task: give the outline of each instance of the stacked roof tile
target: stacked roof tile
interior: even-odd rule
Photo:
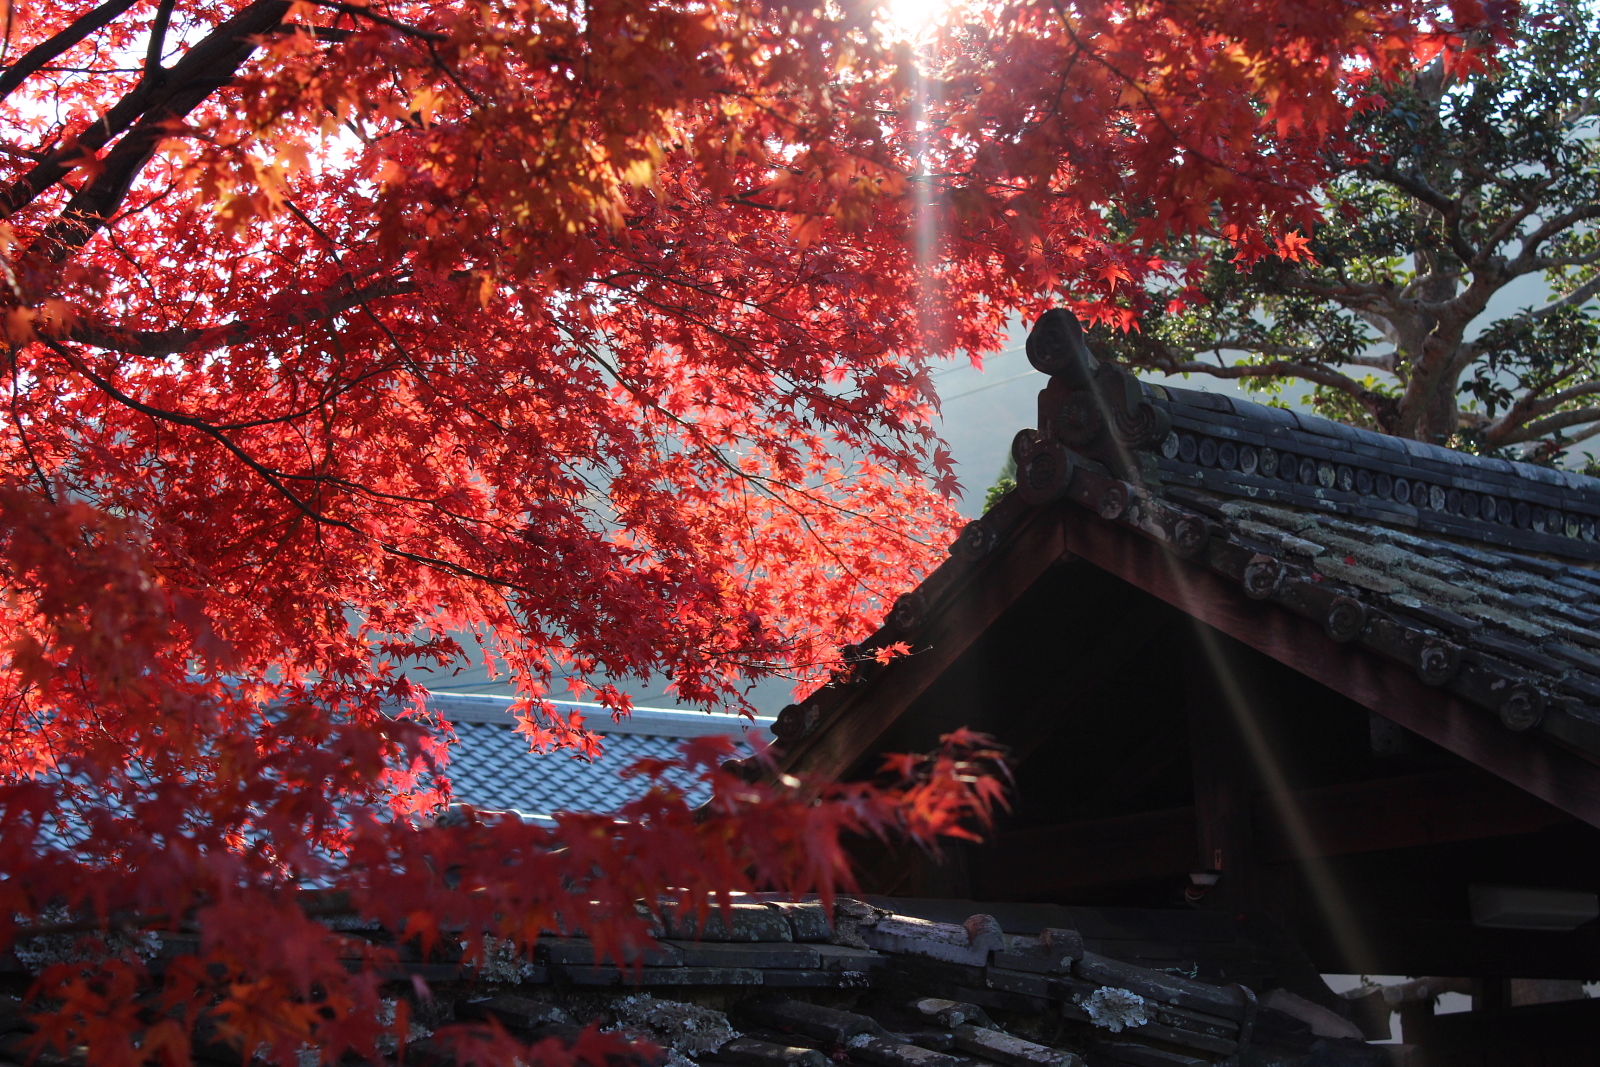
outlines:
[[[1289,410],[1187,389],[1145,385],[1148,399],[1167,413],[1171,429],[1155,446],[1164,483],[1203,486],[1221,493],[1292,504],[1528,552],[1543,552],[1591,561],[1600,560],[1595,521],[1600,517],[1600,480],[1573,472],[1460,452],[1430,444],[1387,436]]]
[[[510,698],[439,693],[430,696],[429,708],[453,725],[459,742],[452,749],[448,772],[455,801],[485,810],[510,810],[541,818],[561,811],[614,812],[649,788],[647,780],[622,778],[619,773],[639,759],[675,757],[683,738],[725,733],[742,747],[749,729],[765,734],[763,725],[736,715],[665,709],[636,709],[631,716],[614,722],[600,705],[556,701],[565,710],[581,710],[589,716],[588,726],[604,737],[604,755],[592,762],[567,751],[532,753],[527,737],[516,732]],[[704,799],[705,788],[683,775],[666,777],[686,790],[693,804]]]
[[[620,1028],[664,1046],[673,1067],[832,1067],[1209,1067],[1212,1063],[1282,1065],[1378,1064],[1384,1061],[1339,1014],[1280,991],[1261,997],[1244,985],[1220,986],[1110,959],[1087,950],[1075,929],[1047,928],[1034,935],[1009,934],[985,913],[951,925],[903,915],[856,900],[844,900],[832,916],[821,904],[746,899],[699,922],[666,909],[655,939],[618,962],[598,956],[584,936],[543,937],[529,958],[514,955],[474,969],[443,951],[402,962],[392,976],[400,990],[418,976],[432,985],[433,997],[416,1008],[422,1031],[406,1049],[405,1063],[450,1067],[449,1049],[426,1035],[449,1021],[493,1020],[525,1040],[572,1037],[590,1021]],[[0,1000],[0,1063],[21,1063],[29,1034],[17,1004]],[[201,1042],[195,1049],[197,1063],[243,1067],[244,1058],[224,1044]],[[194,947],[172,937],[153,961]],[[70,1063],[73,1058],[46,1050],[42,1063]]]

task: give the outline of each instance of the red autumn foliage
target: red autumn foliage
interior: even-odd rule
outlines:
[[[317,883],[408,938],[526,941],[567,921],[618,947],[642,931],[633,903],[675,888],[693,908],[737,887],[829,892],[849,881],[840,832],[894,833],[925,842],[980,826],[998,799],[981,742],[962,734],[932,760],[901,760],[879,784],[744,783],[716,769],[721,752],[693,745],[684,757],[717,787],[701,818],[665,786],[618,818],[566,816],[554,832],[502,821],[433,826],[448,744],[407,708],[419,669],[446,675],[468,657],[461,632],[526,695],[530,741],[596,750],[597,739],[538,701],[560,675],[625,711],[611,680],[664,673],[688,701],[736,700],[746,681],[780,667],[819,677],[895,595],[935,562],[955,525],[952,459],[934,434],[933,357],[994,349],[1011,318],[1067,288],[1104,294],[1084,314],[1131,325],[1155,238],[1194,227],[1229,233],[1244,257],[1290,252],[1363,79],[1430,49],[1469,61],[1509,13],[1491,4],[1266,0],[976,4],[922,55],[884,40],[866,3],[452,0],[46,0],[8,9],[0,75],[0,300],[7,353],[1,438],[0,946],[45,935],[98,941],[38,976],[45,1040],[89,1046],[95,1064],[183,1063],[194,1026],[286,1062],[306,1042],[327,1058],[370,1050],[387,1029],[378,1001],[386,952],[326,928],[302,887]],[[197,931],[199,946],[154,977],[126,946],[151,929]],[[511,1056],[503,1034],[468,1034],[486,1060]]]

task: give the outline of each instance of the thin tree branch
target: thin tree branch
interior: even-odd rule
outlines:
[[[1499,247],[1513,237],[1520,226],[1536,213],[1541,204],[1539,200],[1525,196],[1519,196],[1523,205],[1520,209],[1503,219],[1490,234],[1484,244],[1485,250],[1491,250]],[[1541,183],[1541,193],[1545,183]]]
[[[1525,411],[1526,416],[1539,417],[1554,411],[1563,405],[1584,397],[1600,394],[1600,381],[1589,381],[1566,388],[1528,405]]]
[[[1296,377],[1340,390],[1366,404],[1380,397],[1369,390],[1359,381],[1322,366],[1297,362],[1280,361],[1264,364],[1250,364],[1225,366],[1193,360],[1189,362],[1166,364],[1155,367],[1165,373],[1201,373],[1227,380],[1250,378],[1279,377]]]
[[[1252,352],[1264,355],[1295,359],[1315,357],[1317,350],[1312,347],[1254,340],[1240,337],[1222,337],[1205,346],[1203,350],[1219,353],[1223,350],[1231,350]],[[1190,351],[1191,359],[1194,351]]]
[[[363,18],[396,30],[405,35],[433,43],[444,43],[449,39],[446,35],[424,30],[390,18],[381,14],[368,6],[344,2],[340,0],[309,0],[314,4],[356,17]]]
[[[1540,308],[1533,310],[1518,318],[1525,318],[1530,321],[1540,321],[1563,309],[1576,306],[1586,302],[1600,292],[1600,273],[1593,278],[1577,287],[1567,294]]]
[[[1528,442],[1567,428],[1600,419],[1600,407],[1588,407],[1558,413],[1528,422],[1503,434],[1489,434],[1490,443],[1500,446]]]
[[[1600,420],[1580,429],[1576,432],[1564,435],[1564,440],[1569,446],[1586,440],[1600,433]]]
[[[1368,367],[1394,373],[1398,358],[1398,351],[1393,351],[1377,355],[1362,355],[1358,354],[1337,356],[1332,358],[1332,362],[1344,365],[1350,365]]]
[[[0,76],[0,101],[4,99],[28,78],[95,32],[107,25],[129,9],[138,0],[109,0],[87,13],[56,34],[32,48]]]
[[[171,69],[161,86],[145,78],[88,129],[17,180],[0,195],[0,218],[8,217],[65,178],[81,162],[148,113],[139,138],[125,138],[104,162],[105,172],[73,199],[78,211],[93,209],[120,185],[129,184],[163,138],[170,134],[169,123],[187,114],[215,90],[231,81],[240,64],[257,48],[251,38],[273,30],[290,7],[288,0],[255,0],[190,49]]]
[[[1438,212],[1445,223],[1445,235],[1450,248],[1463,263],[1474,263],[1478,258],[1479,250],[1474,248],[1461,235],[1459,229],[1460,203],[1439,191],[1419,175],[1408,174],[1392,166],[1378,166],[1367,164],[1358,169],[1374,179],[1392,185]]]
[[[166,422],[191,428],[215,440],[304,515],[320,525],[341,529],[373,543],[388,554],[495,586],[531,594],[535,591],[506,579],[486,574],[452,561],[405,550],[394,544],[374,537],[347,521],[332,517],[302,498],[285,484],[284,475],[254,458],[226,434],[204,420],[145,404],[122,391],[107,379],[93,371],[80,357],[52,338],[40,338],[44,344],[63,358],[76,371],[113,399],[135,411]]]
[[[82,322],[71,331],[73,341],[107,350],[152,358],[159,358],[189,350],[200,344],[209,349],[245,343],[268,331],[261,322],[237,321],[206,328],[180,328],[161,331],[129,331]],[[334,317],[374,299],[411,294],[418,290],[416,281],[396,279],[355,289],[341,287],[308,296],[300,307],[283,318],[284,325],[297,326]]]
[[[1600,203],[1590,203],[1548,220],[1523,240],[1520,253],[1508,268],[1519,273],[1527,273],[1541,268],[1535,265],[1523,270],[1518,269],[1522,263],[1537,264],[1541,259],[1534,254],[1540,245],[1553,236],[1582,222],[1600,218]]]

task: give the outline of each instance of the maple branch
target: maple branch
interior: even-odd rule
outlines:
[[[659,283],[767,315],[786,325],[793,325],[792,320],[778,318],[767,304],[730,295],[708,284],[694,282],[675,275],[665,273],[637,256],[620,255],[624,260],[634,265],[634,274]],[[691,322],[697,327],[726,342],[731,348],[748,353],[749,347],[744,338],[719,327],[704,317],[691,314],[683,309],[618,283],[629,276],[629,272],[618,272],[597,280],[640,303],[654,308],[666,314]],[[826,409],[852,416],[858,413],[829,391],[812,388],[784,373],[780,366],[765,369],[789,386],[797,398],[803,398],[815,409]],[[881,444],[887,444],[885,436],[874,429],[863,429]]]
[[[222,86],[231,82],[240,65],[259,47],[252,38],[277,25],[290,6],[288,0],[259,0],[245,11],[257,10],[253,21],[236,15],[230,40],[205,62],[196,63],[185,75],[184,66],[207,42],[197,46],[170,71],[174,90],[146,113],[104,158],[99,176],[75,195],[58,218],[43,230],[35,244],[47,260],[58,263],[72,256],[109,219],[127,195],[137,175],[153,157],[160,144],[171,136],[176,123]],[[207,41],[222,36],[222,26]]]
[[[138,0],[108,0],[98,7],[87,13],[56,34],[32,48],[25,54],[0,77],[0,101],[4,99],[27,79],[93,33],[107,25],[129,9]]]
[[[161,0],[152,28],[144,68],[146,78],[158,79],[165,73],[161,63],[161,57],[175,0]]]
[[[845,507],[825,498],[817,500],[807,488],[749,472],[727,458],[716,444],[703,441],[698,427],[666,409],[647,391],[636,386],[597,352],[566,331],[570,340],[579,345],[640,403],[681,428],[688,439],[695,442],[703,454],[708,454],[715,463],[732,473],[741,484],[757,486],[761,493],[793,515],[796,519],[840,568],[842,572],[850,575],[859,587],[881,596],[882,590],[874,590],[816,529],[811,518],[786,500],[775,488],[798,494],[824,508],[865,521],[890,533],[895,532],[886,524],[869,515]]]
[[[58,219],[34,243],[57,263],[77,249],[104,223],[161,142],[172,134],[173,125],[231,79],[257,46],[253,38],[273,29],[290,7],[289,0],[255,0],[188,51],[159,84],[148,77],[80,135],[16,181],[0,195],[0,218],[7,218],[61,180],[123,130],[133,128],[104,159],[99,177],[76,194]]]
[[[336,0],[309,0],[315,5],[339,11],[354,17],[364,18],[396,30],[407,36],[413,37],[433,43],[446,43],[449,39],[447,35],[424,30],[398,21],[381,14],[370,7]]]
[[[498,587],[533,595],[535,590],[505,579],[486,574],[452,561],[405,550],[394,544],[371,536],[349,522],[328,515],[302,498],[285,484],[284,479],[315,480],[331,480],[331,476],[301,476],[284,474],[258,461],[218,428],[205,420],[146,404],[131,396],[91,369],[72,351],[50,338],[40,338],[44,344],[63,358],[77,371],[109,396],[133,410],[157,419],[194,429],[215,440],[260,477],[304,515],[319,524],[343,530],[376,544],[385,553]]]
[[[127,331],[84,323],[76,324],[69,335],[73,340],[106,350],[154,358],[159,358],[190,350],[203,341],[207,348],[232,346],[254,340],[267,329],[263,324],[244,320],[237,321],[208,328],[176,328],[160,331]],[[385,281],[353,290],[342,287],[310,295],[300,308],[284,316],[284,325],[296,326],[334,317],[374,299],[413,294],[420,287],[413,279]]]
[[[254,459],[216,426],[203,419],[143,403],[119,389],[110,381],[92,370],[85,362],[69,349],[50,338],[41,338],[45,344],[63,358],[77,371],[109,396],[126,406],[143,414],[168,422],[196,429],[216,440],[281,493],[309,517],[356,532],[355,527],[341,520],[331,519],[309,505],[278,480],[277,473]]]
[[[1057,3],[1056,8],[1063,30],[1072,41],[1077,51],[1073,57],[1074,64],[1079,55],[1086,55],[1129,87],[1135,90],[1145,103],[1149,114],[1166,133],[1173,143],[1219,170],[1257,180],[1254,176],[1224,163],[1200,146],[1192,144],[1170,123],[1150,91],[1136,79],[1126,74],[1104,56],[1089,48],[1082,42],[1066,11]]]
[[[447,35],[421,29],[385,16],[367,6],[348,3],[341,0],[309,0],[314,4],[342,12],[358,18],[364,18],[396,30],[406,36],[425,42],[435,66],[444,73],[469,100],[479,107],[486,106],[483,98],[462,80],[457,71],[439,55],[437,45],[449,42]]]
[[[287,33],[305,32],[314,39],[338,43],[342,43],[355,35],[355,31],[348,29],[320,26],[302,23],[284,22],[273,28],[270,32],[282,34]]]
[[[17,360],[17,346],[11,345],[8,352],[11,366],[9,402],[13,426],[44,497],[52,503],[56,503],[56,497],[37,455],[18,406],[18,396],[17,387],[20,371]]]

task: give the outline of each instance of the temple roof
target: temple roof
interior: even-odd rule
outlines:
[[[1305,414],[1193,390],[1155,386],[1091,355],[1076,318],[1056,310],[1041,319],[1028,339],[1028,359],[1049,378],[1039,395],[1038,427],[1021,430],[1013,443],[1019,486],[961,534],[948,561],[896,604],[881,630],[860,646],[853,669],[781,713],[775,728],[788,768],[843,774],[866,758],[877,738],[970,642],[1059,557],[1082,558],[1598,826],[1600,793],[1590,760],[1600,756],[1600,481],[1577,473],[1470,454],[1366,431]],[[1551,784],[1547,768],[1575,749],[1581,788]],[[872,649],[903,641],[917,654],[882,669],[870,660]],[[1509,749],[1535,772],[1511,774]]]

